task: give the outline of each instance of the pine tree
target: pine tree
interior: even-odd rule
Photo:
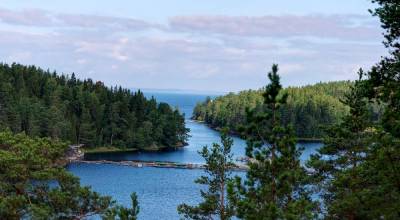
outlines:
[[[365,197],[367,198],[369,210],[368,214],[370,218],[381,219],[400,219],[400,133],[400,24],[399,20],[400,14],[400,2],[395,0],[374,0],[371,2],[379,4],[377,8],[371,11],[373,15],[378,16],[385,31],[384,35],[385,39],[384,44],[389,51],[389,56],[385,57],[366,74],[366,79],[362,86],[369,101],[381,103],[384,109],[381,117],[373,129],[375,129],[370,146],[370,151],[363,170],[368,178],[369,187],[365,189],[368,192]]]
[[[234,214],[232,205],[226,197],[226,189],[229,182],[232,181],[231,174],[231,170],[235,165],[233,162],[231,150],[233,140],[228,136],[226,131],[221,133],[221,140],[222,146],[216,143],[209,149],[206,145],[200,153],[206,162],[206,168],[205,170],[207,175],[203,176],[196,180],[196,183],[208,186],[208,191],[201,191],[201,195],[204,200],[198,206],[192,206],[185,204],[178,206],[178,212],[187,219],[204,220],[210,220],[215,219],[226,220],[230,219]]]
[[[108,209],[111,203],[111,198],[101,196],[87,187],[80,186],[79,179],[75,177],[60,166],[67,146],[65,143],[51,140],[47,138],[30,138],[24,134],[15,135],[8,131],[0,133],[0,219],[80,219],[97,214],[101,214]]]
[[[314,172],[314,176],[316,179],[316,186],[320,186],[320,194],[325,203],[326,211],[325,215],[329,219],[367,219],[369,215],[366,207],[365,190],[369,185],[363,169],[366,160],[369,153],[370,136],[372,135],[370,116],[367,106],[367,101],[364,97],[361,78],[363,72],[361,69],[359,73],[360,78],[351,89],[343,101],[345,105],[349,106],[350,110],[349,114],[342,119],[342,122],[336,124],[327,129],[327,134],[324,140],[324,146],[318,150],[317,154],[312,156],[308,163]]]
[[[103,216],[102,217],[103,220],[137,220],[140,209],[136,193],[133,193],[130,195],[131,199],[132,208],[127,208],[120,205],[117,205],[107,210]]]
[[[386,107],[382,119],[382,125],[385,130],[395,136],[400,137],[400,76],[400,24],[399,20],[400,12],[400,2],[392,0],[374,0],[373,3],[378,3],[380,7],[376,8],[372,13],[380,18],[383,27],[386,31],[384,35],[385,39],[384,43],[388,50],[389,50],[390,56],[383,58],[380,63],[373,67],[372,70],[366,73],[366,81],[364,89],[366,90],[368,98],[376,100],[385,103]]]
[[[346,104],[350,106],[350,115],[344,118],[342,123],[331,128],[325,146],[319,151],[320,155],[314,156],[310,163],[317,173],[319,183],[323,188],[323,196],[327,210],[327,218],[332,219],[400,219],[400,213],[400,121],[400,25],[399,21],[400,9],[400,2],[391,0],[374,0],[379,6],[375,10],[371,10],[372,14],[379,17],[385,30],[385,46],[390,50],[390,56],[383,58],[380,62],[364,75],[367,79],[357,82],[350,95],[346,100]],[[379,103],[383,108],[383,114],[379,117],[377,122],[371,123],[368,118],[364,97],[373,103]]]
[[[248,111],[247,118],[248,125],[242,129],[247,142],[247,156],[249,157],[247,178],[243,183],[239,177],[236,178],[236,183],[230,186],[231,197],[237,209],[238,218],[249,219],[309,219],[315,217],[314,212],[315,204],[311,201],[309,193],[306,186],[306,179],[307,175],[305,169],[301,165],[299,159],[301,152],[296,146],[296,141],[291,126],[282,126],[279,112],[280,108],[286,104],[287,94],[279,95],[282,88],[277,65],[272,65],[272,71],[267,75],[271,82],[267,85],[263,94],[264,102],[261,107],[261,111]]]

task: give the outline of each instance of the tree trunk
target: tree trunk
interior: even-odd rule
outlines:
[[[221,190],[220,197],[220,219],[222,220],[226,220],[225,213],[225,204],[224,200],[225,186],[224,188],[225,184],[225,180],[223,178],[220,186]]]

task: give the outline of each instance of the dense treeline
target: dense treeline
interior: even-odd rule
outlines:
[[[15,133],[24,132],[30,136],[49,137],[66,141],[75,144],[84,144],[89,147],[104,146],[114,146],[122,148],[156,149],[181,146],[185,143],[188,131],[185,127],[184,118],[177,109],[172,109],[168,104],[162,103],[158,104],[154,98],[147,100],[141,91],[133,93],[129,90],[120,87],[108,88],[100,82],[94,82],[90,79],[82,81],[75,78],[75,74],[71,76],[59,75],[55,72],[44,71],[33,66],[25,66],[17,64],[0,64],[0,129],[8,128]]]
[[[301,87],[289,87],[280,92],[288,94],[287,104],[280,110],[283,124],[293,124],[295,131],[297,137],[306,139],[319,138],[323,136],[324,127],[339,121],[349,110],[340,100],[349,89],[352,83],[349,81],[341,81],[339,82],[320,83],[313,85]],[[263,102],[263,89],[255,91],[255,90],[242,91],[237,94],[231,93],[224,96],[218,97],[214,100],[208,99],[204,102],[197,105],[194,110],[193,115],[193,119],[203,121],[211,126],[216,128],[223,127],[227,127],[232,131],[238,131],[239,128],[246,125],[246,109],[259,109]]]

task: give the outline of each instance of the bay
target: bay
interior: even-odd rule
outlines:
[[[191,204],[197,203],[200,198],[199,194],[200,186],[192,182],[202,174],[202,170],[177,169],[163,168],[151,168],[149,167],[139,168],[100,164],[83,164],[75,163],[68,166],[69,170],[81,179],[81,184],[90,186],[96,191],[104,195],[110,195],[119,203],[128,206],[130,205],[130,192],[137,192],[141,209],[139,219],[153,220],[164,219],[179,219],[179,215],[177,214],[176,207],[183,202]],[[205,161],[199,156],[198,151],[204,146],[219,142],[220,137],[219,133],[211,129],[204,124],[190,120],[193,109],[196,103],[205,100],[207,96],[214,97],[216,95],[190,94],[186,94],[144,91],[147,97],[154,96],[158,102],[165,102],[178,109],[185,114],[186,121],[186,125],[190,130],[190,137],[188,141],[188,146],[180,150],[166,152],[114,154],[109,155],[109,158],[102,156],[102,159],[125,160],[164,161],[187,163],[202,163]],[[322,144],[317,142],[313,143],[298,143],[305,148],[301,158],[302,162],[308,159],[310,154],[314,153]],[[241,157],[245,155],[245,141],[237,137],[232,137],[234,141],[234,145],[232,151],[235,157]],[[239,175],[244,176],[244,173],[235,173]]]

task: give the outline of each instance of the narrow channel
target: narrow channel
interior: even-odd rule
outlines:
[[[150,167],[146,167],[138,168],[126,166],[120,166],[113,164],[87,164],[75,163],[69,165],[68,169],[80,178],[83,185],[91,186],[94,190],[105,195],[110,195],[120,203],[129,206],[130,202],[130,192],[137,192],[141,208],[139,219],[153,220],[166,219],[180,219],[175,208],[182,203],[198,203],[200,186],[192,182],[203,173],[201,169],[181,169],[167,168],[163,169]],[[193,109],[197,102],[203,101],[208,96],[214,97],[214,95],[182,94],[145,91],[147,97],[153,96],[160,102],[165,102],[180,109],[185,114],[186,120],[186,125],[190,130],[190,137],[188,142],[188,146],[180,150],[166,152],[111,154],[107,156],[102,155],[102,159],[107,160],[117,160],[164,161],[182,163],[202,163],[204,162],[197,152],[205,145],[210,145],[216,141],[218,144],[220,138],[219,133],[211,129],[204,124],[190,120]],[[232,149],[235,157],[241,157],[245,155],[245,141],[237,137],[233,137],[234,141],[234,145]],[[305,149],[301,158],[303,162],[317,149],[321,146],[321,143],[300,143]],[[243,173],[237,173],[237,175],[246,175]]]

